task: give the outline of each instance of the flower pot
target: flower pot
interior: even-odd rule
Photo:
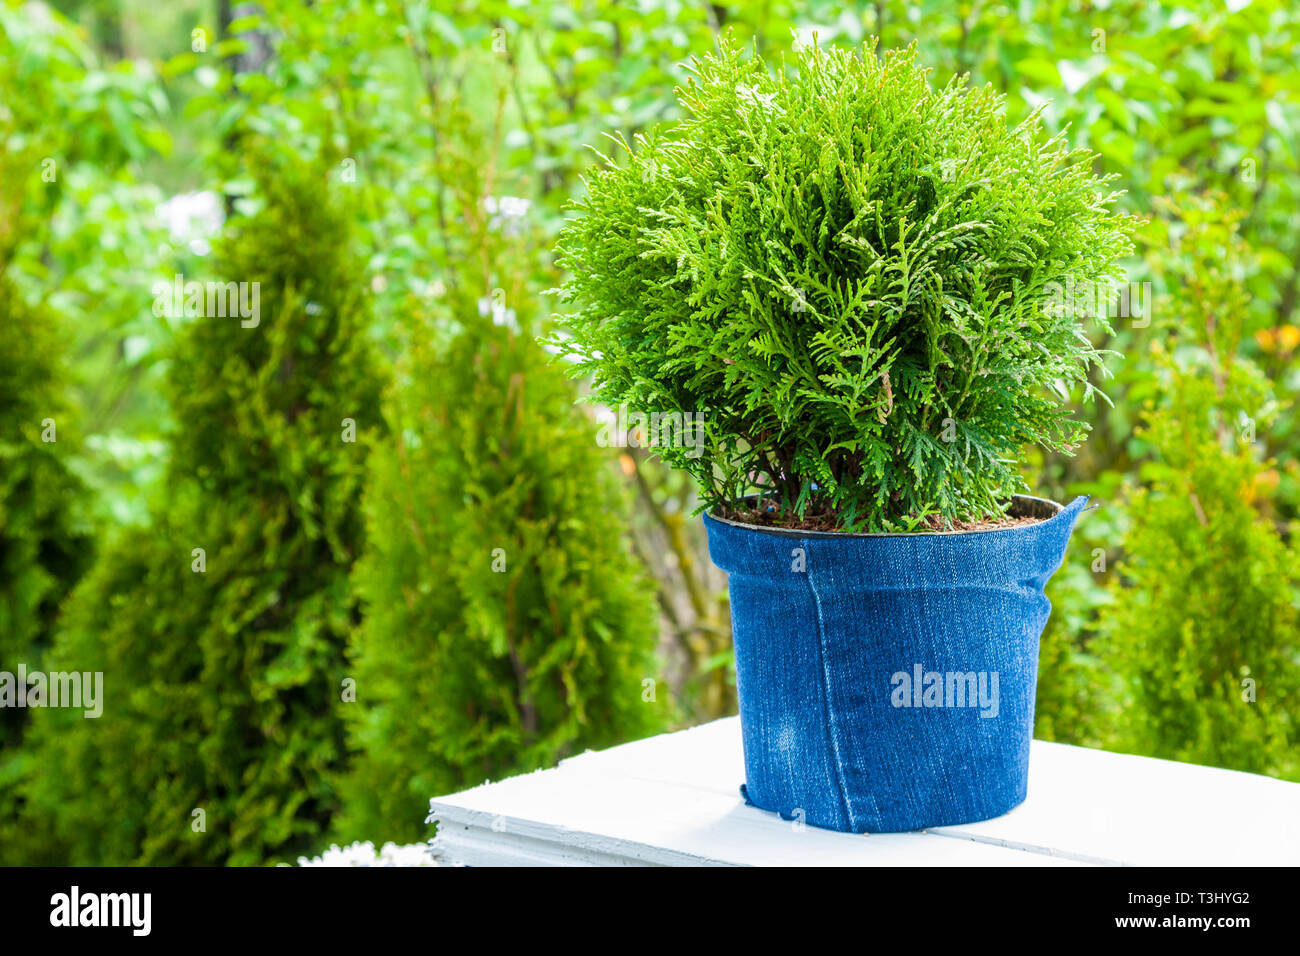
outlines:
[[[1062,562],[1069,535],[1087,499],[1080,496],[1068,505],[1017,495],[1009,514],[1044,519],[1036,523],[989,530],[906,534],[845,534],[761,528],[705,515],[711,558],[728,573],[746,779],[742,791],[752,805],[816,826],[847,832],[894,832],[984,820],[1012,810],[1026,797],[1029,750],[1032,737],[1039,637],[1051,609],[1043,586]]]

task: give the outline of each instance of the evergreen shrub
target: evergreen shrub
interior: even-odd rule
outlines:
[[[1119,679],[1119,706],[1104,743],[1115,750],[1300,779],[1300,727],[1291,704],[1300,681],[1300,554],[1295,545],[1297,528],[1278,527],[1260,513],[1276,484],[1276,469],[1261,453],[1262,439],[1279,411],[1272,383],[1241,349],[1249,301],[1244,285],[1255,263],[1239,234],[1242,211],[1231,212],[1212,198],[1182,197],[1176,212],[1183,234],[1166,237],[1175,250],[1161,265],[1174,292],[1163,336],[1156,338],[1153,352],[1160,386],[1148,409],[1141,434],[1157,455],[1142,471],[1147,483],[1128,502],[1132,521],[1111,602],[1102,609],[1100,645],[1105,665]]]
[[[544,767],[583,749],[611,746],[663,729],[670,702],[655,667],[656,620],[652,584],[631,556],[624,535],[629,510],[608,452],[597,444],[597,426],[575,407],[576,392],[536,339],[541,290],[553,277],[535,228],[528,219],[491,212],[493,185],[473,132],[460,128],[446,142],[460,144],[446,175],[458,213],[444,237],[451,251],[443,292],[429,312],[414,311],[405,318],[406,339],[387,406],[391,435],[373,452],[366,501],[369,545],[354,577],[367,614],[350,642],[358,695],[350,726],[357,757],[342,788],[346,799],[339,839],[414,841],[424,835],[429,798],[507,775]]]
[[[717,53],[694,61],[692,79],[678,94],[687,117],[679,123],[619,145],[627,155],[594,171],[559,241],[571,335],[554,339],[593,380],[597,400],[651,412],[705,414],[704,444],[661,442],[662,457],[696,477],[705,504],[724,513],[742,511],[741,498],[756,490],[767,492],[778,523],[877,531],[941,527],[998,516],[1024,484],[1017,467],[1027,444],[1065,453],[1083,438],[1088,427],[1066,407],[1072,390],[1088,399],[1103,355],[1090,343],[1085,322],[1090,316],[1107,329],[1105,315],[1074,305],[1085,294],[1105,302],[1119,277],[1115,261],[1130,251],[1129,222],[1113,210],[1116,194],[1092,170],[1093,156],[1043,132],[1038,113],[1010,125],[1003,98],[990,87],[968,88],[962,77],[934,89],[911,49],[882,54],[807,46],[775,70],[724,40]]]
[[[104,672],[104,711],[99,719],[84,719],[78,711],[47,711],[34,722],[34,752],[41,771],[28,788],[30,825],[47,836],[51,857],[74,864],[250,864],[290,858],[317,848],[339,804],[333,783],[344,759],[345,639],[359,619],[348,573],[362,546],[361,488],[365,450],[382,424],[379,399],[384,378],[370,348],[366,281],[350,243],[351,215],[325,165],[306,164],[267,150],[260,156],[260,210],[231,223],[219,249],[216,277],[259,287],[260,315],[253,326],[237,315],[190,318],[171,359],[168,395],[176,420],[170,463],[150,527],[120,535],[72,597],[51,655],[52,669]]]

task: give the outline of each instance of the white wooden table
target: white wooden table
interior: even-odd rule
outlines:
[[[567,759],[556,768],[520,776],[432,800],[430,817],[439,823],[432,853],[445,865],[996,865],[1300,865],[1300,785],[1256,775],[1036,741],[1032,746],[1028,800],[1012,812],[985,822],[904,834],[850,835],[804,826],[745,805],[737,790],[744,778],[738,717]]]

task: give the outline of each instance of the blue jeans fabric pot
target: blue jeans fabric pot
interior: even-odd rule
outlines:
[[[1046,518],[1034,524],[972,532],[856,535],[761,528],[705,516],[711,558],[728,573],[746,778],[742,792],[754,806],[817,826],[847,832],[894,832],[977,821],[1004,814],[1025,800],[1033,724],[1039,638],[1051,609],[1043,587],[1062,562],[1072,527],[1088,499],[1081,497],[1066,505],[1018,495],[1009,514]]]

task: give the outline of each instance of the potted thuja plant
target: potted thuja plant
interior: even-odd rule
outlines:
[[[1039,639],[1051,607],[1043,592],[1086,500],[1062,504],[1029,496],[1020,468],[1027,447],[1067,453],[1086,436],[1070,402],[1091,398],[1106,355],[1092,346],[1086,324],[1107,320],[1077,307],[1082,300],[1105,302],[1122,278],[1116,262],[1131,251],[1130,220],[1114,211],[1117,194],[1091,172],[1092,156],[1042,132],[1037,115],[1010,126],[998,94],[957,81],[935,90],[910,50],[883,54],[807,47],[776,69],[724,41],[716,54],[696,61],[680,96],[685,119],[627,144],[592,174],[558,245],[566,269],[567,333],[554,339],[593,380],[593,397],[607,405],[704,418],[699,442],[659,442],[658,454],[697,479],[712,558],[729,576],[748,801],[757,807],[844,832],[883,832],[975,821],[1004,813],[1025,799]]]

